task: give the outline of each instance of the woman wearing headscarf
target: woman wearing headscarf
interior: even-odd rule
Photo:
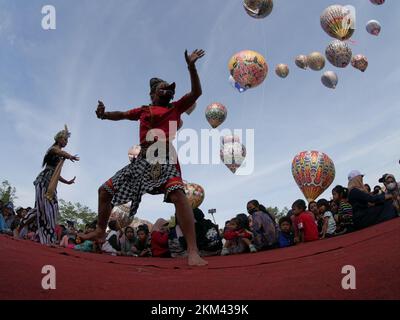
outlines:
[[[349,173],[348,178],[349,182],[348,187],[349,190],[348,199],[353,209],[353,222],[356,229],[361,229],[395,218],[397,215],[392,203],[393,195],[383,193],[376,195],[371,195],[366,189],[363,180],[364,175],[360,171],[354,170]],[[376,204],[372,206],[369,204]]]
[[[72,162],[79,161],[79,158],[68,153],[63,150],[67,145],[70,134],[66,125],[65,128],[57,133],[54,138],[54,143],[47,151],[44,157],[42,165],[43,169],[34,182],[35,188],[35,207],[31,209],[23,220],[18,228],[20,230],[26,225],[36,220],[37,229],[37,233],[40,243],[45,244],[54,244],[57,239],[55,230],[56,226],[56,221],[59,215],[57,195],[57,185],[58,181],[70,185],[75,182],[75,177],[70,180],[64,179],[61,175],[61,169],[66,158]]]
[[[181,123],[181,115],[193,105],[202,93],[201,85],[195,64],[205,54],[203,50],[196,50],[189,55],[185,50],[185,57],[191,80],[191,92],[185,95],[178,101],[171,102],[175,94],[175,83],[169,83],[158,78],[151,78],[150,83],[150,92],[151,104],[130,110],[126,112],[106,112],[103,102],[99,101],[96,113],[98,118],[115,121],[124,120],[140,121],[140,141],[141,151],[137,158],[133,159],[131,163],[119,171],[99,188],[99,216],[96,231],[88,235],[82,235],[82,239],[91,238],[100,238],[104,235],[109,217],[113,206],[131,202],[131,217],[136,213],[143,195],[147,193],[152,194],[164,194],[164,202],[172,202],[175,206],[175,211],[188,246],[188,264],[201,266],[208,263],[199,256],[196,243],[193,214],[191,207],[185,194],[180,168],[172,142]]]
[[[277,246],[279,233],[278,227],[276,223],[272,217],[265,208],[261,207],[257,200],[252,200],[247,203],[247,212],[251,215],[252,219],[252,228],[251,230],[254,236],[253,241],[257,249],[258,250],[275,248]],[[262,211],[263,208],[266,211]]]
[[[124,232],[124,236],[120,239],[121,251],[122,255],[127,256],[131,256],[135,255],[137,250],[136,251],[135,244],[136,240],[134,228],[133,228],[129,226],[125,228]]]

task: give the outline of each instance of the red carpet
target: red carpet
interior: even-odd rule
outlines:
[[[127,299],[166,300],[188,299],[193,300],[248,299],[255,300],[280,299],[400,299],[400,218],[386,223],[351,234],[331,239],[305,244],[290,248],[235,256],[208,258],[209,266],[202,268],[192,268],[185,266],[185,259],[132,258],[85,253],[79,253],[72,250],[44,247],[33,242],[14,240],[8,237],[0,236],[0,299]],[[56,290],[44,290],[41,286],[42,275],[41,270],[44,265],[53,265],[56,269]],[[343,275],[341,271],[344,265],[353,265],[356,269],[356,290],[343,290],[341,286]]]

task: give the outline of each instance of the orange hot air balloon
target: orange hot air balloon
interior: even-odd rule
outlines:
[[[306,198],[308,202],[314,201],[331,185],[335,178],[335,167],[333,161],[325,154],[318,151],[303,151],[295,156],[292,163],[292,172],[294,179]]]

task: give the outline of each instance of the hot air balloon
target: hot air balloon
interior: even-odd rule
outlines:
[[[363,72],[367,69],[368,65],[368,60],[366,56],[360,54],[353,57],[351,63],[353,67]]]
[[[240,143],[241,140],[239,136],[237,135],[227,135],[222,138],[222,142],[223,144],[232,143]]]
[[[192,208],[193,209],[198,208],[202,203],[204,201],[205,195],[204,189],[199,185],[194,183],[189,183],[185,181],[184,182],[185,191],[186,197],[187,197]]]
[[[321,53],[317,52],[312,52],[314,53],[309,54],[307,58],[308,64],[309,68],[315,71],[319,71],[323,69],[325,66],[325,58]]]
[[[332,71],[328,71],[324,73],[321,78],[322,83],[327,87],[331,89],[335,89],[337,85],[338,81],[338,78],[336,73]]]
[[[335,167],[333,161],[324,153],[316,151],[304,151],[295,156],[292,163],[292,172],[294,179],[306,198],[308,202],[314,201],[331,185],[335,178]]]
[[[128,204],[122,204],[124,205],[120,205],[113,208],[110,216],[110,220],[117,220],[122,228],[124,228],[128,226],[133,222],[134,218],[134,216],[130,216],[130,205]]]
[[[371,20],[367,22],[366,28],[367,32],[373,35],[378,36],[380,34],[381,30],[381,24],[376,20]]]
[[[330,43],[326,49],[326,56],[329,62],[333,65],[339,68],[344,68],[348,66],[351,61],[352,55],[352,51],[351,49],[346,42],[341,41],[337,40],[335,40]]]
[[[237,83],[242,87],[247,89],[256,87],[262,83],[265,79],[267,75],[268,71],[268,66],[263,56],[257,52],[249,50],[244,50],[234,55],[230,60],[228,65],[229,71],[232,76]]]
[[[295,58],[295,64],[300,68],[305,70],[306,68],[307,70],[308,65],[307,56],[303,55],[300,55]]]
[[[227,114],[227,110],[225,106],[220,103],[215,102],[211,104],[207,107],[205,112],[206,118],[209,123],[212,127],[212,128],[216,128],[220,125],[226,120]]]
[[[239,83],[236,82],[234,78],[233,78],[231,74],[229,77],[229,81],[233,88],[237,89],[240,93],[242,93],[246,91],[246,88],[241,87]]]
[[[186,110],[186,113],[189,115],[194,111],[197,106],[197,105],[196,101],[190,108]]]
[[[245,159],[246,155],[246,149],[240,142],[240,138],[236,136],[225,136],[222,141],[220,152],[220,156],[222,161],[228,168],[232,173],[236,173],[237,169],[239,169]]]
[[[243,5],[246,11],[251,17],[256,18],[258,19],[267,17],[272,11],[273,9],[273,0],[243,0]]]
[[[320,18],[320,22],[323,29],[330,36],[339,40],[346,40],[350,39],[354,32],[355,28],[355,18],[349,9],[343,6],[339,5],[332,5],[325,9]]]
[[[385,3],[385,0],[370,0],[371,3],[375,5],[381,5]]]
[[[289,72],[289,68],[287,64],[278,64],[275,71],[278,76],[282,78],[286,78],[288,76]]]
[[[137,158],[140,153],[141,149],[140,145],[136,145],[132,147],[128,150],[128,157],[131,162],[133,159]]]

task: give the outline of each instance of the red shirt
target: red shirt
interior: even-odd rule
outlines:
[[[177,128],[181,120],[180,116],[183,113],[193,105],[194,101],[186,95],[179,100],[171,103],[172,107],[154,106],[144,106],[127,111],[126,113],[128,120],[140,120],[140,142],[143,144],[147,142],[146,137],[147,133],[152,129],[158,129],[163,132],[168,142],[171,134],[172,139],[176,134]],[[170,129],[170,122],[172,122]]]
[[[242,238],[252,239],[252,234],[248,232],[248,231],[244,229],[236,230],[231,230],[227,229],[224,233],[224,238],[227,240],[232,240],[238,238],[240,238],[239,234],[243,234]]]
[[[162,233],[158,231],[153,231],[151,234],[151,248],[152,256],[155,257],[168,257],[169,255],[168,240],[168,233]]]
[[[304,234],[304,240],[305,242],[318,240],[319,236],[317,224],[310,212],[305,211],[307,212],[303,212],[298,216],[297,221],[297,226],[299,230],[303,230]]]

